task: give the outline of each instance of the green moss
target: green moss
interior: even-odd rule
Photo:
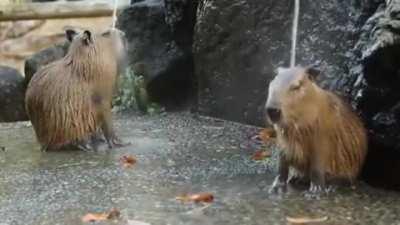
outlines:
[[[125,72],[119,77],[119,82],[117,95],[114,98],[113,103],[114,107],[116,107],[118,111],[137,110],[141,111],[143,113],[152,115],[157,114],[163,111],[162,107],[157,104],[150,101],[146,88],[146,83],[144,78],[141,74],[136,74],[132,68],[127,68]]]

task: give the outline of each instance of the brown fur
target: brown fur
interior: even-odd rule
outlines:
[[[284,72],[288,75],[283,75],[281,79],[279,73],[275,80],[283,79],[284,82],[277,81],[270,84],[270,92],[268,99],[267,107],[278,107],[281,111],[281,120],[273,124],[277,132],[278,143],[283,149],[283,163],[299,172],[313,181],[313,174],[320,174],[322,180],[316,181],[324,184],[324,180],[340,179],[344,179],[351,182],[355,180],[359,173],[363,165],[367,150],[367,141],[366,132],[361,121],[358,117],[352,110],[350,106],[345,103],[337,96],[331,92],[321,89],[312,79],[307,69],[301,68],[291,68]]]
[[[91,39],[89,44],[85,44],[84,39],[86,35],[82,34],[73,39],[67,55],[62,59],[52,63],[37,72],[33,77],[28,86],[26,94],[26,108],[34,128],[39,142],[46,149],[58,149],[64,146],[86,140],[102,127],[107,139],[107,135],[113,135],[111,120],[111,103],[113,91],[116,81],[118,66],[117,58],[119,53],[116,49],[113,43],[114,40],[108,36],[98,35],[91,35]]]

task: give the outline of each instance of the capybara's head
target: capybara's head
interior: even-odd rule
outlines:
[[[125,54],[127,45],[127,41],[125,37],[125,33],[123,31],[114,28],[101,33],[94,33],[88,30],[79,31],[75,29],[65,29],[66,37],[71,43],[69,50],[69,53],[74,55],[75,57],[79,57],[79,60],[92,59],[101,54],[112,54],[113,58],[120,62],[125,58]]]
[[[96,47],[95,41],[96,37],[95,36],[92,32],[88,30],[84,30],[83,32],[79,32],[75,30],[71,29],[65,30],[67,39],[71,42],[68,52],[68,54],[70,54],[81,61],[84,61],[92,58],[96,55],[96,51],[97,45]]]
[[[319,71],[311,66],[306,68],[300,67],[282,68],[280,67],[276,76],[270,83],[267,101],[265,106],[268,120],[274,124],[284,123],[291,120],[296,120],[299,118],[305,118],[313,107],[313,104],[319,104],[315,102],[316,88],[315,79],[318,75]]]
[[[120,62],[122,62],[125,58],[126,60],[126,51],[128,46],[128,42],[126,37],[125,32],[122,31],[116,28],[112,28],[102,33],[101,36],[108,39],[111,43],[110,43],[114,50],[115,50],[115,54]]]

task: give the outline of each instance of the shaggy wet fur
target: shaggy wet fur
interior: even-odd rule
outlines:
[[[62,59],[52,63],[37,72],[33,77],[28,86],[26,93],[26,109],[33,125],[38,140],[44,149],[58,149],[65,146],[82,142],[86,140],[102,127],[106,116],[110,116],[111,112],[111,99],[117,75],[117,54],[111,38],[100,35],[91,38],[88,42],[84,42],[83,35],[79,35],[72,42],[67,55]]]
[[[366,138],[365,131],[359,118],[335,95],[327,91],[319,90],[323,103],[317,103],[320,108],[319,116],[309,121],[304,121],[300,124],[287,118],[284,127],[276,126],[278,135],[278,142],[282,146],[289,164],[302,173],[308,175],[313,167],[324,171],[327,179],[334,178],[343,178],[352,181],[356,178],[362,168],[366,152]]]
[[[284,79],[284,82],[276,82],[270,85],[270,88],[275,89],[270,91],[267,107],[278,107],[281,111],[281,117],[280,121],[273,124],[277,132],[278,144],[283,148],[281,163],[281,167],[290,167],[296,170],[296,172],[308,178],[313,182],[319,185],[324,185],[326,180],[344,180],[352,182],[356,179],[362,168],[367,151],[367,141],[366,132],[362,123],[358,117],[352,110],[350,106],[345,103],[337,96],[331,92],[324,90],[317,86],[306,69],[300,68],[288,69],[286,78],[280,78],[279,75],[274,79]],[[286,179],[285,168],[281,169],[280,179]]]

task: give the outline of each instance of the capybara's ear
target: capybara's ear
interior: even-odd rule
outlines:
[[[66,37],[69,42],[73,42],[72,41],[74,38],[78,33],[78,32],[72,29],[66,29],[65,32]]]
[[[92,37],[92,35],[90,31],[89,30],[85,30],[83,33],[83,38],[82,38],[85,44],[89,45],[89,44],[93,42]]]
[[[306,66],[305,72],[311,80],[316,80],[316,78],[320,75],[321,71],[314,66],[308,66],[307,68]]]

